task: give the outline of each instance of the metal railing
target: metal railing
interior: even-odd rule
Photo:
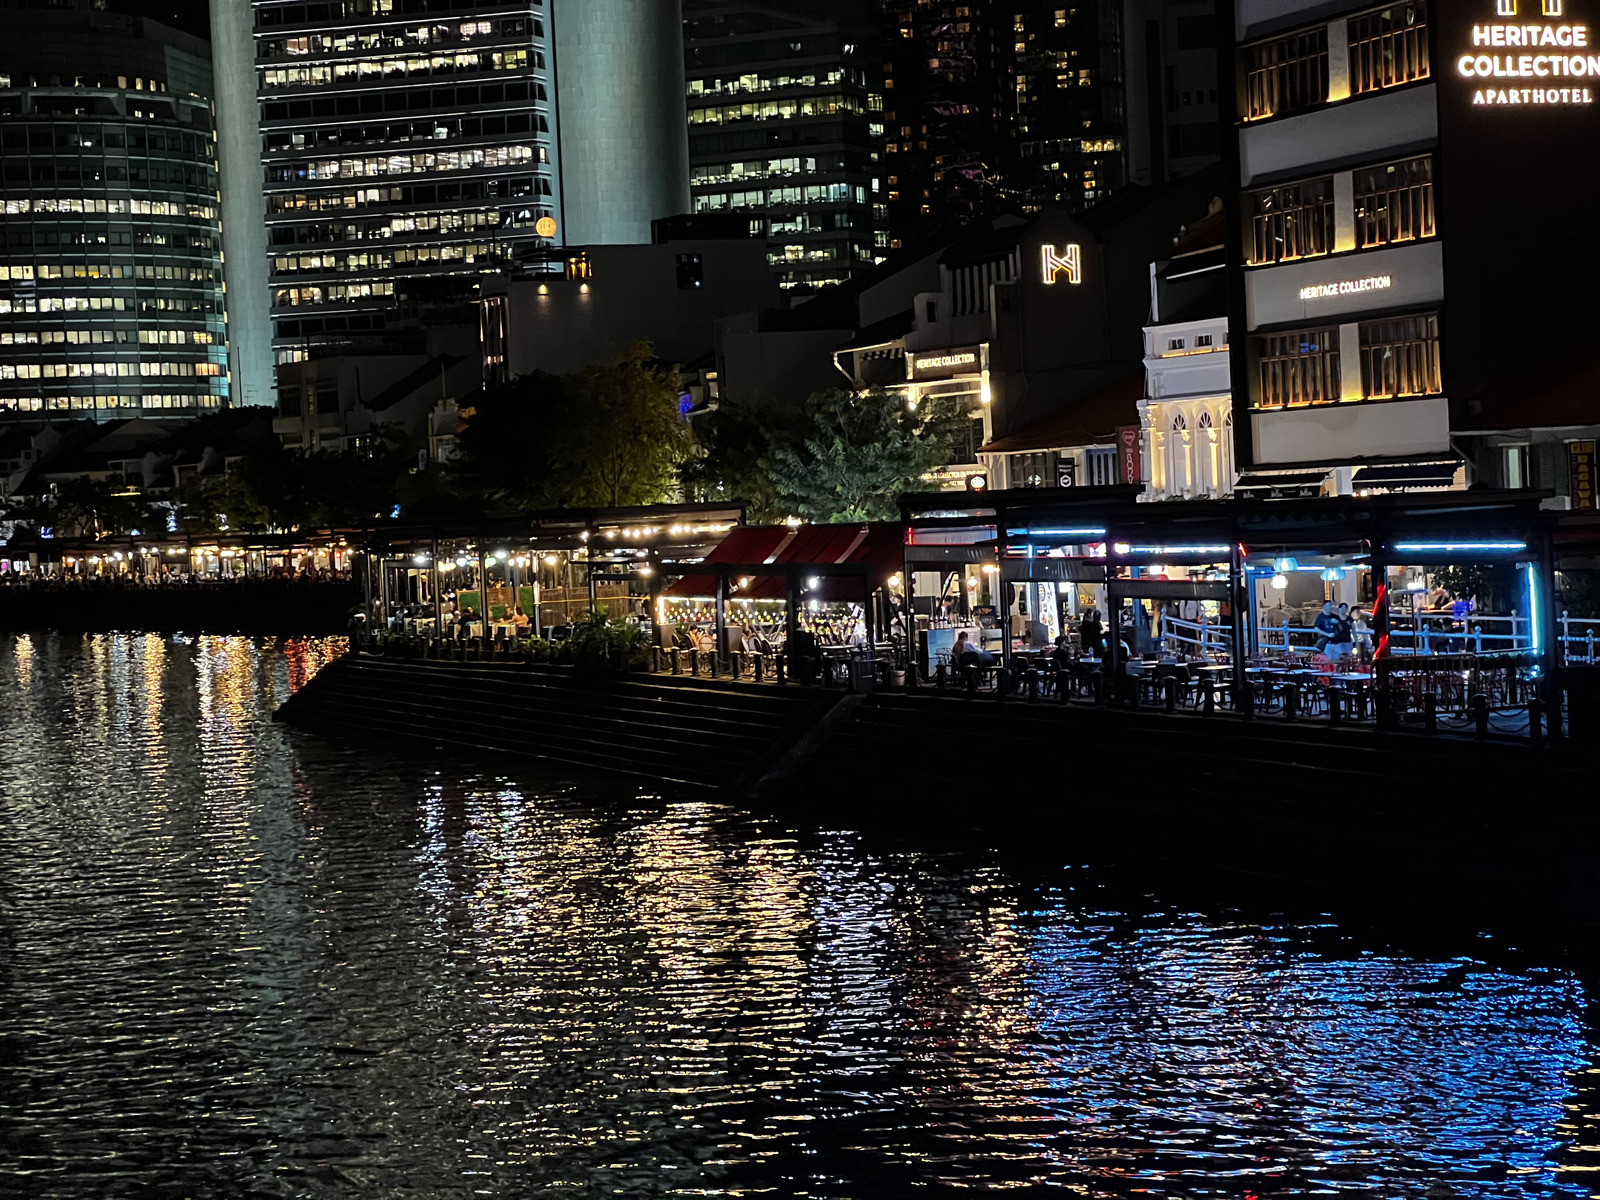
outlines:
[[[1168,650],[1180,651],[1190,657],[1212,659],[1222,655],[1231,655],[1232,647],[1231,630],[1225,626],[1213,624],[1204,620],[1196,622],[1174,617],[1163,617],[1163,635]]]

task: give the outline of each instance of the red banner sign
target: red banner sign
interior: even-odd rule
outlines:
[[[1141,431],[1139,426],[1127,426],[1118,428],[1117,435],[1121,481],[1126,484],[1139,484],[1142,480]]]

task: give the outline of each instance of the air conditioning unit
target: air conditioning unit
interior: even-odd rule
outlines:
[[[1571,511],[1573,507],[1571,496],[1556,496],[1541,500],[1540,506],[1541,510],[1550,511]]]

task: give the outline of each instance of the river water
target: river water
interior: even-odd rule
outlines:
[[[0,637],[0,1195],[38,1197],[902,1196],[992,1190],[1106,1197],[1590,1197],[1600,1179],[1600,1108],[1591,967],[1470,932],[1428,949],[1403,948],[1379,930],[1170,885],[1153,866],[1105,864],[1086,846],[1011,848],[806,824],[539,767],[465,760],[431,747],[327,742],[271,724],[271,709],[336,652],[331,644],[172,637]]]

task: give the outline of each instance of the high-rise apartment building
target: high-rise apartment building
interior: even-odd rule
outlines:
[[[279,363],[362,344],[381,346],[396,314],[427,302],[470,296],[477,276],[530,250],[548,251],[588,241],[649,242],[651,219],[684,211],[688,195],[678,0],[329,0],[319,3],[252,0],[253,44],[228,41],[235,58],[250,50],[249,63],[218,60],[221,73],[249,70],[257,79],[259,110],[225,106],[223,136],[257,143],[264,163],[268,274],[274,351]]]
[[[686,0],[685,28],[691,180],[695,213],[746,215],[753,235],[767,238],[770,265],[784,289],[803,295],[872,265],[887,253],[888,239],[882,148],[884,143],[882,65],[870,24],[832,12],[827,0],[776,0],[766,5],[732,0]]]
[[[205,42],[140,18],[110,14],[86,0],[70,6],[8,6],[0,45],[0,414],[60,414],[104,420],[197,415],[226,405],[229,397],[216,152],[210,101],[210,54]]]
[[[1190,175],[1218,157],[1213,0],[900,0],[874,0],[885,38],[887,170],[892,241],[904,245],[929,232],[1006,211],[1033,213],[1054,202],[1082,212],[1128,183],[1159,184]]]

